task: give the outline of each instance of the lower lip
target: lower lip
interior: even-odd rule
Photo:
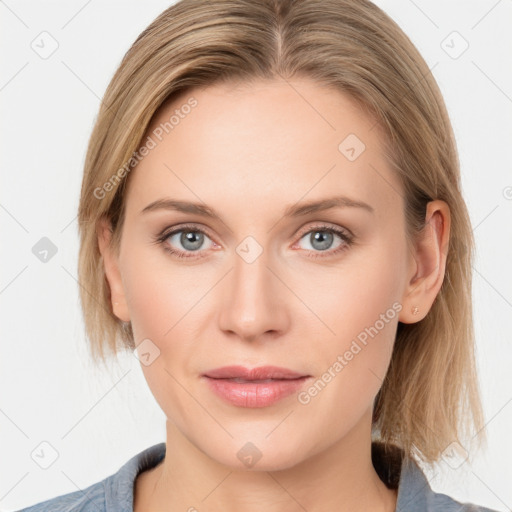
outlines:
[[[205,377],[211,390],[227,401],[236,406],[242,407],[259,408],[269,406],[299,390],[304,384],[308,377],[304,377],[295,379],[284,379],[269,381],[238,382],[227,379],[217,379]]]

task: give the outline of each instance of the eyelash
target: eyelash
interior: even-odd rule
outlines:
[[[314,226],[300,236],[300,241],[304,236],[313,232],[328,232],[339,236],[344,243],[334,250],[322,251],[309,251],[317,254],[308,254],[307,257],[315,259],[318,258],[326,258],[336,255],[350,247],[354,242],[354,236],[346,231],[331,226],[321,225]],[[186,256],[187,252],[172,249],[166,242],[168,238],[177,233],[186,232],[200,233],[209,237],[207,232],[195,225],[182,225],[178,228],[168,231],[167,228],[155,237],[154,243],[162,245],[165,251],[180,259],[197,259],[204,256]],[[325,253],[327,256],[322,255],[318,253]],[[192,250],[188,252],[193,253]]]

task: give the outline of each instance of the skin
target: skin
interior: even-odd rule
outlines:
[[[450,219],[447,203],[433,200],[426,211],[427,228],[413,245],[407,245],[402,188],[382,155],[382,134],[373,120],[346,95],[308,80],[270,81],[243,84],[224,84],[193,90],[162,107],[149,129],[148,134],[193,95],[199,103],[137,166],[130,178],[119,256],[109,246],[111,233],[107,221],[99,225],[98,236],[116,317],[132,322],[136,345],[148,337],[161,353],[149,366],[141,365],[151,392],[166,415],[167,457],[154,469],[141,473],[136,480],[134,509],[138,512],[171,510],[230,511],[395,511],[396,491],[388,489],[375,473],[370,456],[372,406],[390,362],[398,322],[418,322],[428,313],[444,278]],[[240,408],[225,402],[210,391],[200,376],[208,370],[233,363],[246,366],[279,365],[319,379],[365,327],[372,326],[396,302],[403,307],[308,404],[301,404],[295,394],[264,408]],[[293,218],[283,216],[287,206],[342,194],[372,206],[374,213],[355,207],[334,208]],[[207,204],[221,215],[223,221],[189,213],[165,210],[140,213],[151,202],[165,197]],[[180,232],[159,245],[152,242],[165,228],[190,223],[207,233],[198,252],[180,243]],[[313,239],[319,224],[351,231],[355,239],[349,246],[335,234],[325,248]],[[355,134],[367,147],[355,161],[349,161],[337,148],[349,133]],[[250,264],[235,251],[248,235],[254,238],[264,251]],[[236,455],[247,442],[254,443],[263,457],[248,469]],[[164,250],[166,244],[193,257],[180,259]],[[416,305],[420,314],[411,314]]]

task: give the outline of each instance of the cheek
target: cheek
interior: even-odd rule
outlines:
[[[187,267],[181,266],[166,255],[163,249],[153,247],[129,250],[127,245],[127,255],[123,261],[123,283],[135,337],[136,342],[148,337],[158,343],[169,338],[185,324],[179,324],[180,320],[196,305],[207,290],[206,286],[202,286],[205,276],[202,276],[199,267]]]
[[[315,366],[317,370],[314,381],[298,396],[299,402],[305,406],[304,411],[309,417],[314,416],[320,425],[332,425],[327,436],[337,437],[350,431],[373,405],[374,399],[382,385],[391,359],[399,313],[401,306],[398,301],[393,303],[385,292],[378,293],[370,288],[356,297],[339,293],[338,306],[331,316],[335,320],[330,324],[335,335],[324,335],[316,346]]]
[[[320,381],[317,388],[322,390],[323,400],[344,403],[348,410],[364,409],[370,405],[373,398],[381,386],[391,358],[401,306],[400,286],[403,278],[404,252],[397,251],[395,246],[382,245],[374,250],[354,258],[325,281],[327,291],[318,298],[316,304],[311,305],[312,310],[321,312],[321,319],[328,325],[330,333],[326,330],[316,346],[319,356]]]
[[[153,247],[139,249],[134,243],[131,247],[127,242],[123,266],[123,283],[130,315],[136,345],[147,339],[152,343],[145,342],[151,358],[150,364],[140,364],[148,386],[161,409],[170,417],[177,421],[188,416],[187,407],[190,408],[190,400],[179,384],[184,379],[181,373],[184,362],[190,359],[190,334],[187,329],[195,312],[193,308],[205,291],[194,279],[193,269],[185,270],[169,260],[164,253]]]
[[[197,340],[201,338],[198,330],[206,317],[204,312],[205,296],[215,283],[210,269],[210,276],[199,266],[184,266],[168,257],[163,250],[154,247],[142,248],[127,243],[123,265],[123,283],[130,315],[136,345],[147,339],[152,341],[148,345],[158,356],[148,365],[141,365],[147,382],[155,398],[164,411],[182,412],[186,416],[186,405],[190,399],[183,392],[178,383],[183,381],[183,375],[193,370],[195,362],[194,354],[198,351]]]
[[[324,293],[318,296],[319,301],[315,306],[317,311],[322,312],[322,317],[329,326],[338,340],[350,340],[377,322],[382,329],[382,325],[379,321],[382,314],[386,316],[385,320],[390,320],[396,324],[398,320],[398,314],[395,315],[401,296],[401,285],[403,278],[405,264],[400,251],[385,246],[377,247],[373,250],[369,251],[365,254],[361,252],[355,255],[327,278],[324,282]]]

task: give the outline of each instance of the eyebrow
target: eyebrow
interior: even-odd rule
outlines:
[[[337,196],[320,200],[291,205],[286,208],[284,213],[284,217],[297,217],[307,215],[311,213],[327,210],[333,208],[344,208],[349,207],[362,209],[372,214],[375,212],[374,208],[367,203],[344,196]],[[167,198],[163,198],[155,201],[146,206],[140,213],[143,214],[158,210],[168,210],[200,215],[222,221],[221,216],[212,208],[204,204],[184,201]]]

